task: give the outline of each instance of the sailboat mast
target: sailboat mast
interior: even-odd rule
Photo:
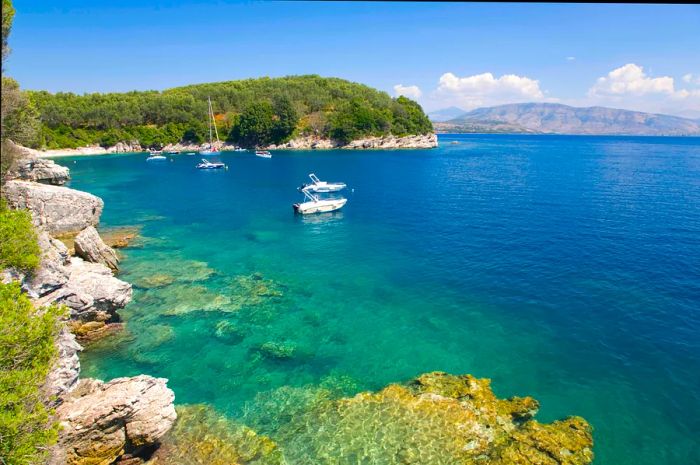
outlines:
[[[212,146],[212,128],[213,114],[211,102],[210,97],[208,97],[208,110],[209,116],[208,120],[209,124],[209,144],[211,148]]]

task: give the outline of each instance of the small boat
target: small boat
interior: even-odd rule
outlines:
[[[247,152],[248,150],[244,148],[240,147],[238,147],[234,149],[234,152]]]
[[[212,105],[210,97],[208,98],[209,134],[209,143],[204,150],[200,150],[199,153],[201,155],[217,155],[221,152],[217,148],[220,144],[217,128]],[[216,137],[216,146],[213,142],[213,133]]]
[[[338,210],[346,204],[347,200],[346,198],[329,199],[321,199],[316,195],[308,191],[303,190],[305,197],[305,202],[293,204],[294,213],[306,214],[329,212]]]
[[[185,155],[195,155],[195,152],[186,152]]]
[[[161,152],[151,152],[149,156],[150,157],[147,157],[146,161],[164,161],[168,159],[160,153],[163,153]]]
[[[172,151],[167,151],[166,154],[179,154],[180,152],[176,150],[170,150]]]
[[[220,169],[227,168],[225,164],[221,162],[211,162],[205,159],[202,159],[202,162],[196,165],[197,170],[198,169]]]
[[[264,151],[257,150],[255,153],[256,156],[264,158],[272,158],[272,154],[268,151],[266,150],[262,150]]]
[[[307,184],[303,184],[300,188],[301,191],[308,191],[320,193],[333,192],[339,191],[346,188],[346,184],[338,182],[334,183],[322,181],[312,172],[309,177],[313,183]]]

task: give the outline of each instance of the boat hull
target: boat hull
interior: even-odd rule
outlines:
[[[307,214],[331,212],[341,209],[346,203],[348,199],[335,199],[329,200],[312,201],[294,204],[293,207],[295,212],[301,214]]]
[[[336,192],[345,189],[346,186],[343,183],[342,185],[322,186],[309,185],[304,188],[307,190],[317,193],[325,193]]]

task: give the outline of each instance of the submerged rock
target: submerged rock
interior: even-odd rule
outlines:
[[[589,465],[593,459],[591,426],[580,417],[571,417],[548,424],[542,424],[533,419],[538,407],[538,402],[531,398],[498,399],[490,389],[490,380],[435,372],[423,375],[407,384],[392,384],[378,392],[363,392],[349,398],[335,399],[330,391],[311,387],[306,395],[301,388],[283,388],[258,397],[245,421],[276,439],[289,463],[340,464],[365,463],[433,465]]]
[[[270,438],[257,434],[248,427],[235,423],[216,413],[212,408],[205,405],[187,405],[177,407],[178,420],[172,430],[162,440],[161,445],[147,464],[152,465],[253,465],[284,465],[285,462],[279,449]]]
[[[119,260],[114,250],[103,242],[94,226],[88,226],[77,235],[74,240],[75,254],[87,261],[95,263],[100,263],[107,266],[114,271],[118,270],[118,266]]]
[[[268,358],[275,359],[286,359],[293,358],[297,352],[297,347],[295,344],[287,342],[281,342],[269,341],[260,345],[257,350],[262,355]]]
[[[92,379],[83,379],[56,410],[61,426],[59,444],[65,455],[65,463],[72,465],[109,465],[125,453],[138,453],[139,449],[155,444],[172,426],[177,416],[174,406],[174,394],[166,385],[166,379],[140,375],[132,378],[118,378],[106,383]]]
[[[46,185],[27,181],[12,180],[5,184],[3,191],[8,204],[13,208],[30,210],[35,225],[43,228],[50,234],[54,235],[80,231],[89,226],[97,226],[103,207],[103,202],[100,198],[88,193],[59,186]]]
[[[84,344],[90,344],[96,341],[123,330],[124,327],[122,323],[109,323],[103,320],[98,320],[83,322],[79,320],[71,320],[70,325],[71,331],[80,342]]]
[[[223,320],[218,322],[215,326],[215,337],[220,340],[227,343],[231,344],[235,344],[241,342],[245,338],[246,334],[240,327],[235,324],[227,320]]]
[[[169,285],[175,282],[176,278],[171,275],[163,273],[156,273],[158,274],[150,275],[138,280],[134,283],[137,287],[141,288],[150,289],[164,287]]]
[[[114,248],[124,248],[128,246],[130,242],[140,234],[140,229],[136,227],[127,226],[129,227],[121,227],[109,228],[101,231],[101,235],[102,239],[107,246]]]

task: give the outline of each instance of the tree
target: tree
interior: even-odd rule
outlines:
[[[239,123],[233,130],[233,139],[244,147],[250,148],[267,145],[272,141],[275,124],[274,111],[272,106],[268,101],[264,101],[257,104],[251,105],[242,112]]]
[[[291,101],[288,97],[284,96],[277,99],[274,104],[275,118],[275,123],[272,131],[271,138],[273,143],[278,144],[287,141],[295,129],[299,120],[298,114]]]
[[[4,66],[4,61],[9,54],[10,50],[8,44],[8,38],[10,33],[15,11],[13,6],[11,0],[2,0],[2,33],[1,31],[2,39],[2,63]]]

